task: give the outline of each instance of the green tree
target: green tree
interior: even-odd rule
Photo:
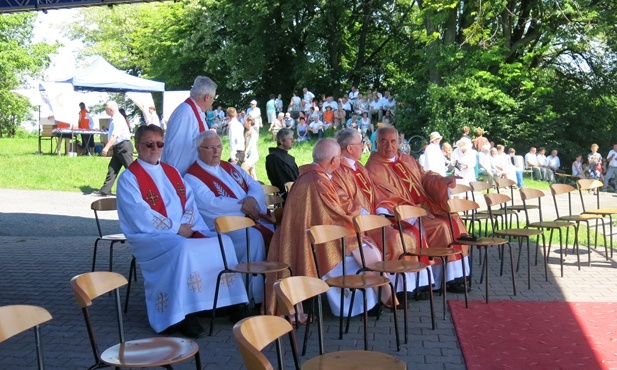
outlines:
[[[43,43],[32,43],[32,36],[33,28],[36,14],[30,13],[19,13],[10,15],[0,14],[0,138],[5,135],[10,137],[14,136],[20,123],[27,118],[31,107],[26,99],[10,91],[21,86],[25,82],[26,76],[37,77],[49,64],[49,53],[55,52],[57,46]]]

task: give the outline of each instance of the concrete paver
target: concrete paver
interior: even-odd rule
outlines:
[[[97,198],[76,193],[0,189],[0,305],[17,304],[30,304],[43,306],[51,312],[53,319],[42,325],[43,350],[48,369],[84,369],[94,363],[84,323],[68,282],[74,275],[89,271],[96,228],[89,204]],[[521,269],[515,273],[517,296],[513,295],[507,259],[503,276],[499,276],[499,263],[496,250],[490,251],[489,291],[491,300],[617,302],[617,263],[615,259],[605,260],[603,248],[581,248],[581,270],[576,267],[576,256],[571,253],[564,260],[564,277],[560,278],[559,253],[554,246],[549,258],[549,275],[546,281],[542,259],[531,267],[531,289],[527,289],[526,252],[521,256]],[[465,365],[450,315],[442,319],[441,296],[435,295],[436,330],[431,330],[428,301],[411,301],[409,309],[409,344],[401,344],[401,352],[396,352],[392,330],[392,314],[386,310],[379,320],[369,319],[370,348],[402,358],[410,368],[429,369],[464,369]],[[215,336],[197,339],[201,349],[203,366],[207,369],[242,369],[243,365],[231,333],[232,324],[223,318],[217,319]],[[0,369],[36,368],[33,336],[29,332],[0,343]],[[128,312],[124,317],[127,339],[142,338],[155,335],[149,326],[144,302],[143,279],[140,274],[137,283],[132,285]],[[361,349],[363,344],[361,318],[354,319],[349,334],[338,340],[338,319],[325,312],[326,350]],[[111,297],[104,296],[95,302],[93,313],[97,328],[110,325],[96,332],[102,349],[118,341]],[[479,283],[480,267],[475,253],[473,289],[470,293],[470,318],[474,320],[473,305],[484,304],[484,283]],[[114,252],[114,270],[127,276],[131,256],[129,246],[116,246]],[[116,215],[108,215],[103,222],[108,233],[119,232]],[[602,193],[602,207],[617,206],[617,198],[612,194]],[[98,258],[97,269],[105,269],[108,262],[107,248],[103,248]],[[317,354],[316,341],[312,338],[302,362]],[[554,208],[549,195],[543,202],[546,220],[552,218],[549,210]],[[174,367],[178,369],[193,369],[194,365],[186,363]],[[592,266],[587,266],[585,253],[591,253]],[[463,299],[462,295],[449,294],[448,299]],[[402,311],[399,311],[399,325],[402,335]],[[274,349],[266,352],[274,360]],[[292,361],[288,361],[287,368],[291,368]],[[299,343],[303,333],[300,328]],[[127,289],[121,289],[123,297]]]

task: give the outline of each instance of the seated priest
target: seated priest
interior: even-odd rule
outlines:
[[[224,216],[246,216],[256,221],[256,226],[249,229],[251,262],[264,261],[266,257],[266,247],[272,238],[273,228],[271,219],[267,214],[267,208],[265,202],[266,197],[260,184],[239,166],[226,161],[221,160],[222,150],[222,141],[215,131],[204,131],[197,136],[195,144],[198,154],[198,158],[189,168],[184,178],[187,183],[194,191],[198,211],[208,226],[214,231],[214,222],[217,217]],[[227,234],[231,239],[235,248],[235,254],[240,262],[248,262],[246,252],[246,231],[242,229]],[[263,301],[263,275],[252,276],[250,281],[249,296],[258,304]]]
[[[135,135],[138,157],[120,177],[118,183],[117,200],[120,225],[142,270],[144,276],[147,311],[150,324],[157,333],[178,329],[186,336],[196,338],[206,334],[194,313],[212,308],[217,274],[224,268],[216,234],[210,230],[199,214],[192,189],[184,181],[176,169],[159,161],[163,145],[163,130],[157,125],[144,125],[139,127]],[[245,304],[248,300],[241,276],[230,277],[221,281],[218,303],[220,307],[239,304]],[[231,239],[225,236],[223,241],[229,264],[238,263]]]
[[[424,235],[426,235],[428,247],[446,247],[453,241],[449,226],[447,207],[447,201],[449,197],[449,188],[455,186],[456,177],[444,177],[434,172],[425,172],[415,159],[410,155],[398,152],[398,131],[393,126],[382,126],[376,132],[376,138],[377,152],[372,152],[366,164],[366,168],[375,185],[377,198],[377,214],[393,214],[393,209],[400,204],[406,204],[420,206],[428,211],[429,217],[423,218]],[[462,267],[460,263],[448,263],[447,278],[449,282],[447,287],[451,292],[460,293],[464,292]],[[454,232],[456,237],[467,233],[465,226],[459,217],[454,215]],[[440,288],[441,277],[444,270],[437,265],[433,265],[436,288]],[[465,272],[470,272],[466,265]]]
[[[276,230],[268,254],[268,260],[283,262],[291,265],[294,275],[318,277],[324,279],[342,275],[342,257],[346,258],[347,274],[354,274],[361,266],[359,261],[358,242],[355,236],[353,217],[361,213],[361,209],[353,205],[340,191],[332,179],[333,174],[340,165],[341,148],[333,138],[319,140],[313,148],[313,163],[300,167],[300,174],[288,195],[281,224]],[[348,228],[353,235],[347,238],[345,256],[341,255],[340,244],[333,242],[327,248],[327,253],[318,250],[317,255],[321,276],[318,276],[306,229],[317,225],[338,225]],[[340,291],[332,288],[327,294],[333,314],[338,315],[340,307]],[[371,258],[382,258],[378,248],[367,237],[363,246],[367,260]],[[362,299],[355,299],[351,315],[363,314]],[[367,290],[368,309],[376,304],[376,293],[372,290]],[[344,312],[348,312],[351,295],[345,291]],[[274,298],[268,302],[267,312],[274,313]],[[385,295],[390,289],[382,289],[382,299],[388,302],[389,297]],[[271,283],[267,286],[271,290]],[[274,294],[267,295],[273,298]]]
[[[336,139],[341,149],[341,162],[339,168],[332,173],[332,180],[343,193],[344,197],[348,198],[351,204],[352,214],[376,214],[376,205],[375,186],[367,170],[359,161],[362,155],[362,138],[360,133],[357,129],[347,128],[337,133]],[[398,260],[400,255],[404,252],[396,223],[386,229],[386,260]],[[407,225],[404,230],[405,246],[408,250],[416,248],[419,238],[419,231],[415,226]],[[416,273],[406,274],[408,292],[414,291],[416,286]],[[368,233],[382,251],[381,228]],[[428,278],[426,274],[421,274],[419,286],[423,287],[428,285]],[[403,282],[400,278],[396,290],[402,293],[403,287]],[[394,285],[395,275],[389,275]]]

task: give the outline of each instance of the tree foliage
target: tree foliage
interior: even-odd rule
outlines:
[[[617,12],[615,3],[595,0],[413,0],[409,2],[390,0],[200,0],[183,1],[95,8],[81,11],[81,20],[72,26],[71,34],[86,41],[86,54],[101,53],[114,64],[137,75],[164,80],[170,89],[188,89],[196,75],[209,75],[219,84],[218,101],[224,105],[240,105],[255,97],[264,103],[270,93],[282,93],[286,100],[293,90],[306,86],[316,93],[339,96],[355,85],[365,92],[374,88],[393,90],[400,105],[397,116],[400,127],[410,134],[439,130],[446,138],[456,139],[462,125],[484,128],[490,139],[522,150],[531,145],[556,147],[570,153],[581,152],[593,141],[605,147],[617,138],[611,130],[617,115],[615,93],[617,42],[611,36],[616,32]]]
[[[56,50],[56,46],[40,43],[36,44],[32,42],[32,32],[36,15],[29,13],[10,14],[0,14],[0,108],[0,137],[6,135],[10,137],[14,136],[19,123],[27,119],[30,109],[28,100],[10,91],[21,86],[25,81],[26,76],[38,76],[49,64],[48,54]]]

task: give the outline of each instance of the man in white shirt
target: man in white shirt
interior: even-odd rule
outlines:
[[[255,126],[260,128],[263,126],[262,122],[261,111],[259,107],[257,107],[257,101],[253,99],[250,103],[250,107],[247,109],[246,113],[251,116],[252,116],[255,122]]]
[[[227,115],[230,119],[229,126],[229,134],[230,156],[230,162],[235,164],[244,161],[245,147],[244,128],[243,124],[238,121],[237,116],[237,110],[233,107],[229,107],[227,110]],[[241,153],[239,157],[238,152],[242,152]]]
[[[485,144],[481,147],[481,151],[478,156],[479,164],[480,168],[479,169],[479,174],[486,175],[488,180],[489,185],[494,183],[494,178],[498,172],[492,167],[492,157],[490,151],[491,147],[490,144]]]
[[[323,136],[324,126],[323,122],[320,121],[318,115],[313,115],[315,116],[312,116],[313,121],[309,124],[308,129],[308,131],[309,139],[311,139],[317,136],[320,140]]]
[[[441,149],[440,144],[442,137],[438,132],[432,132],[429,137],[430,144],[426,148],[424,152],[424,160],[423,167],[425,171],[432,171],[441,175],[442,176],[446,176],[446,171],[445,158]]]
[[[554,173],[550,167],[549,169],[548,162],[548,161],[545,155],[546,151],[544,147],[540,147],[538,151],[537,160],[539,165],[542,172],[543,179],[551,183],[555,183],[555,178]]]
[[[199,214],[192,189],[184,182],[176,169],[159,161],[164,142],[162,128],[152,125],[138,127],[135,138],[139,158],[119,177],[117,202],[120,226],[142,271],[144,277],[146,305],[150,324],[158,334],[168,328],[177,328],[186,336],[195,338],[205,336],[205,331],[193,313],[212,309],[217,275],[223,268],[220,246],[215,233],[211,232]],[[246,303],[248,298],[240,274],[230,274],[221,282],[218,303],[219,307]],[[228,263],[234,265],[237,261],[232,241],[226,235],[222,239]]]
[[[346,117],[350,117],[353,111],[351,104],[349,102],[346,97],[343,97],[340,103],[342,108],[346,113]]]
[[[102,151],[102,156],[106,157],[110,149],[112,152],[112,156],[108,166],[108,171],[103,185],[98,191],[94,191],[92,194],[98,196],[106,196],[113,195],[111,191],[117,176],[122,167],[127,168],[133,161],[133,146],[131,140],[131,136],[127,122],[124,117],[120,114],[117,103],[113,101],[110,101],[106,104],[105,111],[111,118],[108,133],[108,141]]]
[[[530,147],[530,151],[525,155],[525,166],[531,169],[533,178],[537,180],[544,180],[543,173],[539,164],[536,153],[537,149],[534,147]]]
[[[617,144],[614,144],[612,150],[608,152],[607,159],[608,167],[607,172],[604,178],[603,190],[606,191],[610,180],[617,175]]]
[[[558,156],[558,151],[555,149],[551,151],[551,155],[547,157],[547,162],[548,168],[554,172],[555,173],[563,173],[563,172],[560,168],[560,160]]]
[[[214,228],[214,222],[217,217],[224,216],[244,216],[249,217],[257,223],[268,218],[265,202],[266,197],[260,184],[239,166],[221,160],[222,144],[220,137],[214,132],[203,132],[196,139],[198,157],[196,161],[189,169],[184,177],[188,185],[194,190],[197,207],[202,218],[210,228]],[[260,223],[257,227],[249,229],[251,245],[250,262],[264,261],[266,257],[264,235],[267,240],[268,245],[273,233],[272,228]],[[248,262],[246,251],[246,233],[244,229],[227,234],[233,242],[238,261],[242,263]],[[255,303],[261,303],[263,299],[263,275],[251,278],[249,289],[250,294]]]
[[[315,97],[316,96],[305,87],[303,89],[303,99],[307,105],[312,106],[313,100]]]
[[[209,129],[205,116],[205,112],[211,110],[213,102],[215,98],[217,85],[208,77],[199,76],[195,80],[190,92],[190,97],[178,106],[169,118],[165,135],[166,144],[162,154],[162,161],[173,166],[183,175],[197,157],[196,150],[194,146],[194,139],[199,133]]]
[[[373,99],[369,104],[371,117],[372,120],[376,118],[379,122],[381,119],[381,111],[382,107],[379,96],[374,94]]]
[[[354,107],[360,97],[359,95],[360,95],[359,91],[354,85],[353,87],[352,85],[351,90],[348,94],[348,97],[350,102]],[[335,110],[335,107],[333,107],[333,110]]]

